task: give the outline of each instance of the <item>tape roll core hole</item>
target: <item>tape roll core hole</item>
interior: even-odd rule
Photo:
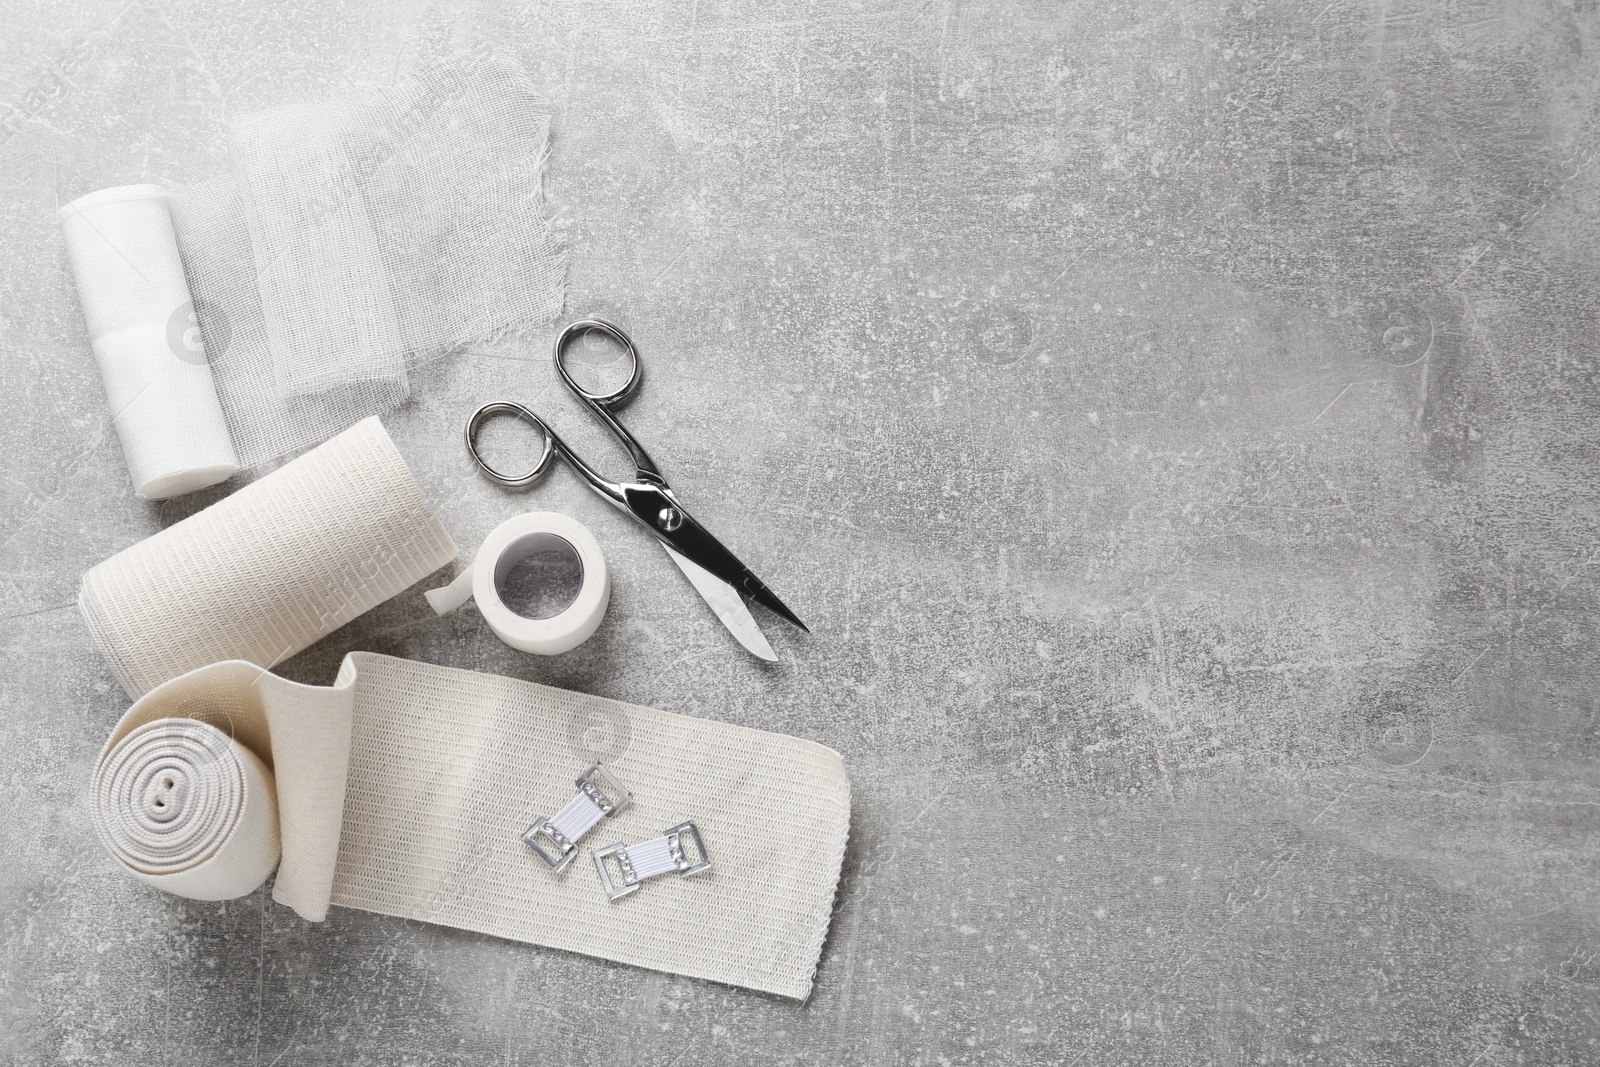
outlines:
[[[523,535],[512,542],[497,560],[494,577],[495,590],[502,603],[515,614],[532,621],[557,617],[575,602],[583,586],[584,572],[582,560],[574,545],[555,533],[535,532]]]

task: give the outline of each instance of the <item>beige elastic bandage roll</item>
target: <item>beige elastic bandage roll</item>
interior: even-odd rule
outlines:
[[[99,762],[103,777],[152,722],[204,720],[244,742],[275,774],[283,857],[272,896],[309,919],[321,920],[331,904],[435,923],[798,998],[808,996],[830,917],[848,834],[851,789],[839,754],[816,743],[515,680],[360,652],[347,656],[332,688],[300,685],[239,661],[209,665],[160,686],[135,703],[115,729]],[[558,876],[520,839],[531,818],[568,797],[574,777],[598,759],[627,786],[633,801],[579,847],[652,839],[665,827],[693,819],[715,859],[713,868],[692,878],[661,877],[645,891],[611,904],[586,857]],[[130,804],[127,793],[97,783],[95,820],[102,828],[137,816],[104,805]],[[262,838],[258,853],[228,853],[241,885],[277,855],[273,843]],[[186,884],[137,872],[144,881],[188,896]]]
[[[165,718],[137,726],[104,752],[95,775],[94,811],[96,828],[106,846],[135,879],[191,899],[224,901],[249,893],[270,875],[279,858],[279,824],[273,777],[261,759],[218,727],[191,718]]]
[[[332,904],[431,922],[800,998],[807,996],[827,929],[848,832],[850,787],[838,754],[815,743],[523,682],[365,653],[348,655],[333,687],[301,686],[265,669],[441,567],[456,551],[378,421],[371,418],[235,494],[93,568],[84,580],[79,602],[94,639],[136,701],[113,732],[97,765],[94,822],[114,855],[137,879],[202,900],[241,895],[261,884],[281,855],[273,896],[313,921]],[[653,839],[664,827],[694,820],[716,860],[714,868],[690,878],[661,877],[645,892],[612,905],[586,859],[557,877],[520,838],[532,819],[568,800],[575,776],[601,761],[633,792],[633,802],[585,846]]]
[[[208,663],[240,658],[265,667],[275,665],[451,561],[458,553],[378,419],[373,416],[219,502],[95,566],[83,577],[78,602],[93,639],[130,695],[136,697],[165,681]]]

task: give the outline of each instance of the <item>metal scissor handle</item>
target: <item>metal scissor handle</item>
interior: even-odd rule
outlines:
[[[620,327],[602,320],[592,318],[577,321],[567,326],[557,338],[554,347],[554,363],[559,374],[570,390],[583,400],[601,407],[620,406],[637,390],[642,378],[642,367],[637,351],[629,337]],[[592,331],[608,336],[622,346],[631,361],[630,377],[621,387],[609,393],[601,394],[591,393],[581,387],[565,367],[565,352],[568,345],[579,336]]]
[[[667,488],[667,484],[646,451],[626,430],[609,410],[614,406],[620,407],[634,394],[642,378],[642,363],[630,338],[620,327],[600,319],[589,318],[577,321],[567,326],[556,339],[554,347],[554,362],[558,373],[571,391],[579,398],[628,450],[636,468],[638,480]],[[572,339],[591,331],[604,334],[622,346],[629,356],[632,366],[629,378],[623,386],[609,393],[595,394],[584,390],[574,379],[565,366],[565,352]],[[574,457],[564,451],[564,455],[571,461]]]
[[[470,455],[481,471],[491,480],[507,488],[526,488],[540,479],[548,470],[554,455],[556,436],[535,413],[519,403],[508,401],[496,401],[484,405],[471,415],[465,427],[465,442]],[[485,422],[498,415],[512,415],[522,419],[539,430],[543,438],[543,447],[538,461],[530,471],[519,476],[507,475],[496,470],[482,457],[476,446],[476,438]]]
[[[648,454],[608,410],[613,405],[619,406],[635,392],[642,378],[642,365],[631,339],[617,326],[599,319],[583,319],[568,325],[556,339],[553,356],[557,372],[569,389],[596,415],[628,450],[636,468],[638,480],[668,488]],[[537,482],[549,469],[553,455],[559,453],[600,493],[619,506],[626,508],[621,485],[604,478],[574,453],[542,419],[522,404],[510,401],[496,401],[482,406],[469,418],[465,430],[465,440],[470,455],[481,471],[494,482],[509,488],[524,488]],[[628,354],[632,364],[630,376],[621,387],[608,393],[596,394],[583,389],[566,369],[564,356],[567,346],[576,337],[591,330],[602,333],[618,342]],[[484,423],[497,415],[514,415],[540,430],[544,440],[540,457],[532,469],[521,476],[506,475],[494,469],[483,459],[476,446],[476,438]]]

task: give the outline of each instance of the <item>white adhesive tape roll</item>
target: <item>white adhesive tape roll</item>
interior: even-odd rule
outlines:
[[[508,520],[490,532],[470,566],[447,586],[424,593],[437,614],[446,614],[473,598],[493,632],[511,648],[542,655],[554,655],[571,650],[592,636],[603,619],[609,603],[610,587],[609,574],[601,548],[591,532],[579,521],[555,512],[530,512]],[[563,542],[578,555],[582,573],[580,590],[570,605],[549,619],[531,619],[512,611],[502,600],[498,589],[512,567],[534,552],[560,546]]]
[[[240,468],[214,383],[176,241],[166,191],[152,184],[105,189],[62,206],[59,215],[92,345],[135,490],[143,499],[163,499],[221,482]]]
[[[98,762],[93,791],[93,821],[104,844],[136,879],[177,895],[197,900],[225,900],[245,895],[260,886],[280,861],[280,833],[273,775],[258,756],[212,725],[189,718],[167,718],[149,722],[108,743]]]

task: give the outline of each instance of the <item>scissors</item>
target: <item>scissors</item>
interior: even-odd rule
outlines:
[[[648,454],[611,412],[634,395],[642,379],[642,364],[630,337],[616,325],[597,319],[583,319],[565,327],[554,344],[554,365],[564,383],[628,450],[637,471],[632,482],[609,482],[573,452],[537,414],[513,401],[495,401],[481,407],[469,418],[465,430],[466,447],[475,463],[490,480],[509,488],[526,488],[542,478],[558,454],[570,464],[594,491],[652,533],[733,635],[752,653],[770,662],[777,659],[739,594],[752,599],[808,633],[806,625],[757,577],[686,511]],[[500,415],[514,415],[542,431],[543,447],[537,464],[525,474],[512,477],[497,471],[478,453],[477,435],[487,420]],[[629,380],[611,393],[592,393],[579,386],[565,366],[565,351],[572,340],[591,331],[607,336],[624,348],[632,364]]]

